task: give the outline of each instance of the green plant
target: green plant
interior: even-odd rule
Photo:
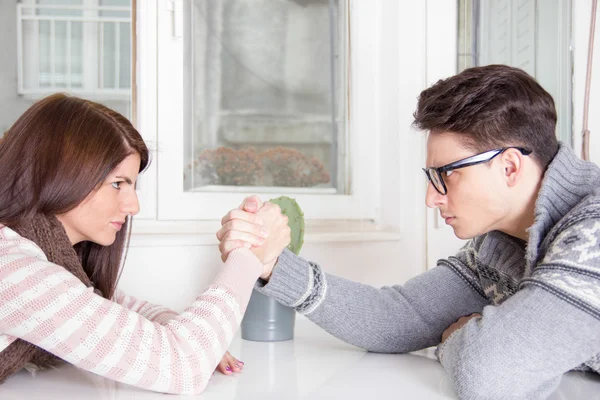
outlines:
[[[298,255],[304,243],[304,229],[305,231],[304,214],[295,199],[285,196],[281,196],[268,201],[277,205],[281,208],[282,213],[288,217],[288,225],[291,230],[291,241],[288,249]]]

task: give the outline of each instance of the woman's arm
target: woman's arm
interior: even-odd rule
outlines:
[[[113,297],[113,301],[145,317],[151,321],[156,322],[162,325],[176,317],[178,313],[166,307],[160,305],[156,305],[144,300],[140,300],[132,296],[127,294],[121,290],[117,289]]]
[[[254,283],[263,270],[263,266],[248,249],[238,249],[233,252],[211,286],[186,310],[162,325],[119,304],[100,297],[63,268],[40,258],[34,247],[24,239],[0,241],[2,260],[0,264],[0,332],[5,335],[20,338],[34,344],[79,367],[111,379],[159,392],[193,394],[203,391],[215,368],[228,347],[240,323]]]

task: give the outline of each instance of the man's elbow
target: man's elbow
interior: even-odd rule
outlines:
[[[459,398],[463,400],[481,400],[514,399],[514,394],[509,391],[507,382],[498,382],[491,374],[474,372],[470,373],[466,372],[455,373],[452,378],[454,387]],[[480,368],[479,366],[473,368]]]
[[[536,382],[536,377],[532,376],[528,377],[526,372],[516,368],[507,359],[505,363],[488,354],[475,357],[461,357],[451,374],[454,387],[460,399],[469,400],[473,399],[482,400],[495,400],[499,399],[526,400],[545,399],[553,392],[560,379],[544,382]]]

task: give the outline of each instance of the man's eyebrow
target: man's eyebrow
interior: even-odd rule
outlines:
[[[130,177],[124,176],[116,176],[115,178],[123,179],[124,180],[129,184],[131,185],[133,183],[132,179],[128,178]]]

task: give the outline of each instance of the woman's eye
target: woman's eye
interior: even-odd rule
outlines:
[[[111,185],[116,189],[120,189],[120,186],[121,182],[112,182]]]
[[[449,171],[445,171],[446,178],[447,176],[448,178],[451,174],[452,176],[453,170],[447,170]]]

